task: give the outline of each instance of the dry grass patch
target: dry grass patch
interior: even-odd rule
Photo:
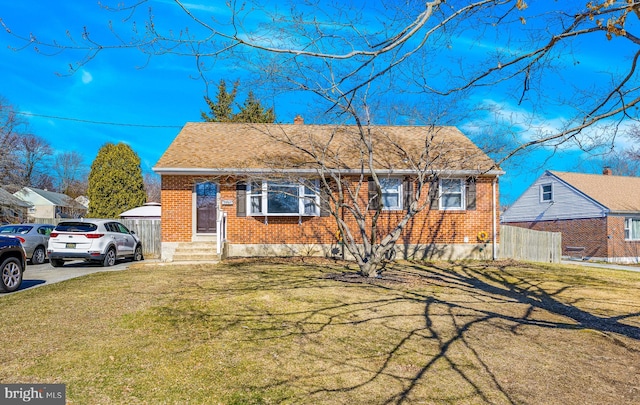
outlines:
[[[635,403],[640,396],[640,273],[512,263],[404,263],[395,265],[379,279],[362,279],[343,265],[325,261],[240,260],[215,265],[140,267],[123,272],[101,273],[0,298],[5,327],[0,332],[0,344],[6,348],[0,355],[1,382],[65,382],[70,403],[93,403],[350,404],[418,403],[435,404],[502,404]]]

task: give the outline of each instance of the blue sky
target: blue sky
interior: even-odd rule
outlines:
[[[205,109],[205,87],[198,77],[193,58],[165,55],[148,60],[140,53],[133,50],[106,50],[72,75],[68,75],[68,65],[78,60],[82,54],[68,51],[47,56],[37,52],[31,47],[18,51],[9,48],[21,46],[11,35],[1,32],[0,37],[0,96],[21,111],[29,124],[29,131],[48,140],[56,151],[76,151],[82,154],[88,168],[103,144],[107,142],[127,142],[141,158],[143,171],[149,172],[185,122],[201,120],[200,112]],[[85,27],[96,37],[106,34],[106,22],[112,18],[116,23],[122,17],[101,9],[95,1],[57,2],[34,0],[26,2],[0,0],[0,19],[18,35],[36,34],[39,39],[64,38],[68,29],[77,38]],[[598,160],[588,160],[585,154],[574,148],[566,148],[552,153],[547,149],[528,153],[526,161],[509,162],[503,168],[508,172],[501,180],[501,203],[512,203],[544,170],[599,172]],[[602,56],[612,54],[606,48],[612,45],[604,41],[589,43],[588,49],[574,49],[573,57],[579,59],[585,71],[599,70],[605,73],[612,68]],[[500,113],[511,119],[529,114],[525,107],[517,106],[494,94],[487,94],[483,103],[499,105]],[[264,100],[269,105],[275,105],[279,122],[292,122],[300,107],[283,95],[280,99]],[[165,1],[152,2],[159,27],[169,21],[176,26],[176,15]],[[563,117],[553,116],[548,113],[537,118],[537,127],[552,126]],[[458,124],[463,131],[472,134],[481,123],[469,121]],[[560,83],[551,83],[548,91],[560,91]],[[216,12],[213,6],[203,6],[212,12]]]
[[[3,79],[0,94],[19,111],[37,115],[23,117],[29,121],[30,132],[47,139],[56,150],[80,152],[89,166],[101,146],[107,142],[127,142],[141,158],[143,170],[149,171],[186,121],[200,120],[200,110],[204,108],[202,83],[191,78],[193,61],[177,58],[170,60],[155,58],[142,69],[146,59],[134,51],[101,54],[88,65],[73,75],[68,75],[68,66],[76,56],[70,53],[44,57],[30,49],[15,51],[8,49],[7,45],[20,43],[3,34],[0,39],[0,74]],[[45,1],[5,2],[0,9],[0,17],[8,26],[22,33],[34,32],[41,36],[64,37],[66,29],[80,32],[84,25],[104,25],[105,15],[94,2],[62,2],[55,4]],[[133,124],[142,126],[108,125],[43,117],[41,116],[71,118],[79,120],[124,124]],[[97,21],[91,17],[95,14],[103,17]],[[164,126],[168,128],[147,127],[143,125]]]

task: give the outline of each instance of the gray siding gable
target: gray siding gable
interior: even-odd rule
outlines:
[[[606,207],[598,203],[581,192],[547,171],[540,177],[517,199],[515,203],[504,212],[501,219],[501,223],[559,220],[565,219],[598,218],[605,217],[609,211]],[[541,201],[541,185],[552,184],[553,202]]]

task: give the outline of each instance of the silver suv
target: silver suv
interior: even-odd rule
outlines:
[[[135,261],[143,260],[141,241],[135,234],[118,221],[107,219],[83,219],[77,220],[60,222],[50,235],[47,252],[52,267],[61,267],[66,260],[76,260],[80,259],[88,261],[98,262],[105,266],[113,266],[118,258],[129,258]]]
[[[50,233],[54,229],[55,225],[49,224],[12,224],[0,226],[0,235],[12,237],[20,240],[28,258],[32,264],[36,265],[44,263],[46,259],[46,250]]]

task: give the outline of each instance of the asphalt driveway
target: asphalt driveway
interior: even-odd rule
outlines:
[[[50,284],[77,277],[83,276],[92,273],[108,271],[119,271],[127,269],[131,265],[131,261],[127,260],[119,260],[114,266],[108,267],[103,267],[99,264],[87,263],[83,261],[74,261],[66,262],[63,267],[54,268],[47,262],[40,265],[28,265],[23,277],[23,281],[20,288],[14,293],[39,286]]]

